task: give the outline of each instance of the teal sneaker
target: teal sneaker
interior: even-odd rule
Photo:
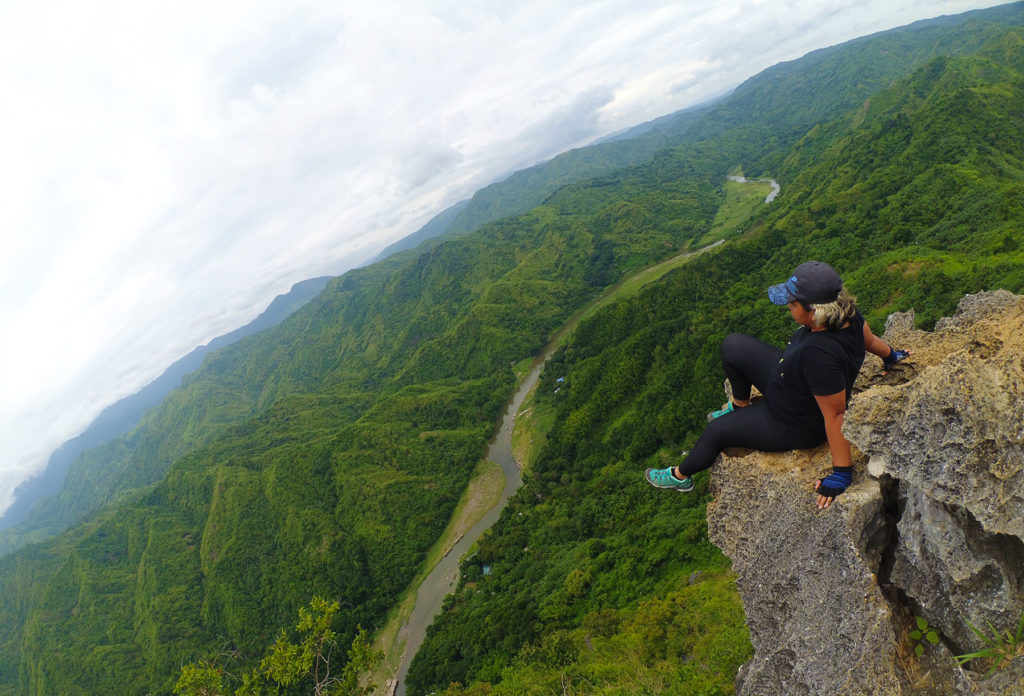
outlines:
[[[670,489],[682,492],[690,492],[694,487],[694,482],[692,478],[688,476],[681,480],[675,477],[672,473],[673,467],[661,469],[648,468],[645,472],[645,479],[652,485],[658,488]]]
[[[719,410],[711,412],[707,414],[707,421],[710,422],[733,411],[734,409],[734,403],[730,400],[725,407]]]

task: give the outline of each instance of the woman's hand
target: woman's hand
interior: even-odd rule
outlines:
[[[828,508],[834,500],[834,498],[818,494],[817,499],[817,506],[819,510],[822,510]],[[822,480],[820,479],[815,482],[815,490],[818,490],[822,484]]]
[[[825,396],[814,395],[823,415],[826,433],[830,448],[834,467],[847,468],[851,467],[851,448],[850,444],[843,435],[841,429],[843,424],[846,407],[846,390]],[[828,508],[834,500],[834,496],[817,495],[817,506],[819,510]],[[815,485],[815,491],[821,487],[823,481],[819,480]]]
[[[890,369],[897,363],[911,355],[910,351],[893,348],[890,345],[890,352],[887,356],[883,357],[883,374],[887,374]]]

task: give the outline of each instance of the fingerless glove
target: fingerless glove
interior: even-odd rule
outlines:
[[[887,357],[883,358],[883,367],[887,372],[894,365],[909,356],[909,352],[889,346],[890,348],[890,353]]]
[[[852,467],[843,467],[833,466],[833,473],[821,480],[821,482],[817,490],[817,494],[826,497],[834,498],[845,491],[852,484]]]

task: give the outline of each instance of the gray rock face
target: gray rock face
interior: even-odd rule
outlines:
[[[1024,538],[1024,333],[1024,299],[1002,291],[967,296],[955,317],[940,321],[934,334],[905,329],[904,323],[888,326],[886,339],[915,349],[916,376],[904,384],[868,389],[852,401],[843,432],[860,450],[885,462],[884,472],[939,502],[965,509],[988,531]]]
[[[732,559],[756,655],[740,673],[737,692],[740,696],[791,694],[980,694],[1024,696],[1024,653],[987,678],[982,678],[989,665],[976,661],[965,672],[951,656],[986,646],[969,627],[1015,631],[1024,609],[1024,298],[1001,292],[966,296],[955,316],[939,322],[934,333],[913,329],[913,312],[889,317],[885,339],[914,353],[885,377],[876,358],[867,359],[843,429],[855,448],[855,483],[830,509],[819,512],[813,504],[812,483],[831,466],[828,447],[788,453],[728,453],[712,471],[713,500],[708,508],[710,538]],[[921,659],[914,656],[915,641],[908,637],[916,616],[941,632],[940,645],[928,644]]]
[[[877,583],[876,573],[881,557],[879,535],[886,538],[882,497],[877,486],[863,481],[846,492],[846,505],[822,516],[813,505],[810,473],[825,453],[821,450],[779,454],[751,453],[742,457],[727,457],[716,467],[708,513],[710,538],[732,559],[756,654],[742,674],[741,695],[774,696],[781,694],[875,694],[882,696],[898,692],[900,683],[895,660],[895,642],[890,609]],[[750,504],[751,490],[759,492],[756,504]]]
[[[941,627],[960,655],[984,648],[985,644],[969,629],[968,624],[987,630],[989,625],[1014,627],[1024,609],[1024,544],[1014,536],[987,533],[964,510],[945,506],[925,496],[918,489],[908,489],[903,503],[905,507],[898,526],[899,534],[890,580],[921,606],[921,613],[931,625]]]

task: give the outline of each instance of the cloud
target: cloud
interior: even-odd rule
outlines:
[[[403,194],[415,189],[422,187],[464,160],[463,154],[449,144],[438,140],[432,141],[426,139],[408,143],[405,149],[399,151],[395,161],[398,171],[395,176],[399,183],[397,192]]]

